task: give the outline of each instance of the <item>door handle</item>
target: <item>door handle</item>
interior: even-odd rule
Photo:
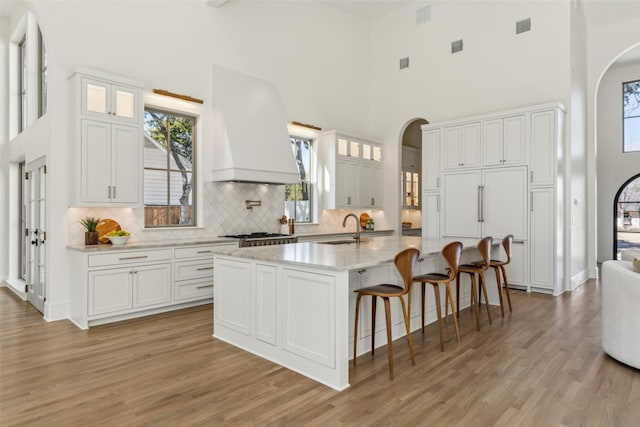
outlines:
[[[477,198],[478,202],[477,209],[477,214],[478,222],[482,222],[481,215],[481,207],[482,209],[481,202],[481,186],[478,186],[478,191]]]
[[[481,187],[481,222],[484,222],[485,218],[484,217],[484,199],[485,193],[484,195],[485,190],[485,186],[483,185],[479,187]]]

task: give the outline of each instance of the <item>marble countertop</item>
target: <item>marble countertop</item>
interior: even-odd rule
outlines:
[[[358,248],[355,243],[334,245],[315,242],[302,242],[290,244],[269,246],[226,249],[221,249],[217,254],[278,263],[341,271],[345,271],[375,266],[391,262],[398,252],[408,247],[417,247],[421,252],[421,258],[439,254],[443,246],[452,241],[459,241],[463,243],[465,249],[475,249],[479,239],[424,239],[412,236],[387,236],[379,237],[364,238]]]
[[[67,245],[68,249],[84,252],[97,252],[119,250],[144,249],[149,249],[170,247],[187,246],[195,245],[212,244],[237,243],[237,239],[222,237],[217,238],[197,239],[146,241],[129,241],[123,245],[102,244],[94,245]]]

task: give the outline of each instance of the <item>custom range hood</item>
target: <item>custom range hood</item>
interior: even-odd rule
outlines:
[[[286,118],[277,88],[271,83],[221,67],[213,66],[212,80],[212,101],[214,117],[214,134],[212,167],[210,177],[211,181],[229,181],[280,184],[297,183],[299,179],[296,161],[290,145]]]

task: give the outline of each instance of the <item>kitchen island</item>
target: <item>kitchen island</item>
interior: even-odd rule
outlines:
[[[422,239],[418,237],[390,236],[369,238],[361,242],[359,247],[354,243],[307,242],[272,246],[219,250],[214,256],[214,337],[222,340],[293,370],[337,390],[343,390],[349,386],[349,360],[352,356],[355,302],[354,289],[380,283],[403,283],[393,264],[394,256],[404,248],[413,247],[420,249],[421,255],[414,274],[444,270],[446,266],[439,250],[446,244],[455,240],[461,241],[465,247],[462,261],[478,259],[475,239]],[[386,345],[386,337],[382,310],[379,310],[380,320],[376,320],[376,331],[371,331],[370,316],[363,315],[359,324],[358,355],[370,350],[371,333],[376,333],[376,345]],[[392,305],[393,327],[393,340],[405,334],[399,301]],[[411,306],[411,331],[420,328],[420,298],[413,298]],[[435,321],[435,306],[432,298],[426,298],[431,304],[426,307],[427,321]],[[462,286],[461,307],[468,305],[468,286]],[[370,312],[370,298],[362,300],[362,313]],[[488,289],[494,289],[490,301],[497,299],[496,287],[488,279]]]

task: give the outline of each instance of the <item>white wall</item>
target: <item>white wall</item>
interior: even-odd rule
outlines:
[[[566,208],[564,222],[565,238],[564,245],[567,249],[564,268],[568,273],[571,283],[564,284],[567,289],[574,289],[589,277],[587,266],[588,262],[587,239],[587,174],[586,165],[587,131],[587,50],[586,42],[587,34],[586,25],[581,3],[573,2],[571,6],[571,41],[570,64],[571,92],[568,108],[566,156],[570,159],[566,173],[565,196],[570,202]]]
[[[640,79],[640,64],[627,66],[609,68],[600,82],[597,100],[598,111],[597,124],[597,188],[598,194],[597,211],[598,261],[602,262],[613,258],[613,229],[614,225],[613,206],[615,196],[620,187],[630,178],[640,172],[640,152],[622,153],[622,82]]]
[[[399,224],[399,184],[389,176],[398,176],[401,135],[403,126],[413,118],[421,117],[432,123],[444,120],[535,104],[559,101],[568,106],[571,100],[569,2],[520,1],[516,2],[461,1],[459,2],[431,2],[431,21],[416,26],[416,9],[426,3],[413,4],[375,21],[372,27],[371,85],[373,111],[371,132],[385,142],[385,210],[392,224]],[[515,35],[515,22],[531,17],[532,31]],[[450,42],[463,38],[464,51],[451,55]],[[399,58],[410,57],[410,68],[399,70]]]
[[[603,144],[597,136],[599,127],[604,125],[604,120],[600,120],[600,115],[605,112],[606,107],[600,106],[596,99],[599,95],[601,79],[605,76],[610,65],[626,51],[640,44],[640,17],[630,17],[627,21],[595,30],[589,31],[587,40],[588,76],[587,97],[588,113],[588,137],[587,160],[588,186],[587,190],[588,222],[588,249],[589,275],[594,278],[597,273],[597,263],[612,258],[612,248],[600,250],[602,244],[606,244],[607,237],[599,235],[601,228],[612,228],[612,219],[600,218],[599,201],[608,195],[601,195],[600,181],[606,179],[607,175],[617,169],[618,165],[604,173],[598,173],[598,159],[602,156],[606,156],[599,147]],[[630,177],[633,173],[631,169],[625,172]],[[615,120],[621,123],[621,118]]]

